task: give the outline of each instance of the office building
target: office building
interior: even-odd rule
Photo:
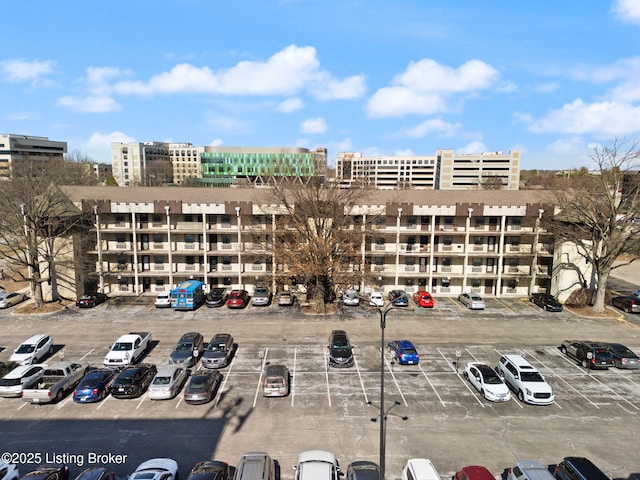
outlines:
[[[0,180],[12,179],[14,167],[21,161],[28,159],[41,162],[52,162],[58,160],[62,161],[67,150],[67,143],[60,141],[53,141],[45,137],[25,135],[7,134],[0,134]]]

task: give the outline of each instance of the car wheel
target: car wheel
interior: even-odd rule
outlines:
[[[626,306],[625,305],[624,312],[627,313],[631,313],[631,311],[630,307]]]
[[[468,374],[465,370],[463,373],[464,378],[468,380],[469,376],[468,378]]]
[[[486,398],[485,391],[482,389],[481,388],[480,395],[484,398]]]
[[[583,359],[582,362],[582,366],[583,368],[587,368],[588,367],[588,363],[586,359]]]
[[[524,402],[524,395],[522,390],[519,390],[518,393],[518,399],[522,402]]]
[[[61,401],[62,400],[63,392],[61,388],[56,394],[54,400],[55,403],[57,403]]]
[[[561,347],[561,351],[563,354],[567,354],[567,350],[565,346],[563,346]]]

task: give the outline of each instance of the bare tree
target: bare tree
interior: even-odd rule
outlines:
[[[278,215],[271,249],[277,264],[282,265],[283,274],[303,283],[307,289],[308,296],[314,299],[319,309],[334,300],[336,291],[358,285],[367,278],[367,266],[362,264],[362,248],[370,234],[371,218],[356,214],[358,205],[362,205],[367,192],[359,188],[341,189],[335,186],[326,187],[317,181],[304,185],[299,182],[290,182],[277,184],[271,189],[270,202],[284,210],[282,215]]]
[[[51,159],[44,161],[27,158],[22,160],[14,166],[14,175],[12,180],[4,182],[0,197],[0,209],[3,213],[3,224],[0,230],[0,257],[8,267],[5,273],[15,279],[29,282],[31,294],[38,309],[44,305],[43,283],[50,283],[53,300],[58,300],[58,267],[68,262],[69,268],[73,268],[73,255],[69,253],[70,245],[68,240],[74,231],[82,226],[83,220],[78,210],[62,192],[57,188],[56,183],[62,179],[64,161]]]
[[[98,185],[98,178],[94,171],[95,162],[86,154],[79,150],[73,150],[65,155],[61,181],[65,184],[70,185]]]
[[[594,293],[592,307],[595,312],[602,312],[605,308],[605,296],[608,278],[613,269],[615,260],[624,254],[637,254],[639,246],[638,237],[640,230],[640,224],[636,223],[640,213],[640,176],[638,172],[640,165],[639,143],[617,138],[607,145],[594,147],[591,158],[595,165],[595,170],[591,175],[583,172],[572,180],[572,189],[559,191],[556,201],[562,212],[546,226],[559,240],[575,245],[577,252],[591,268],[591,280],[587,285]]]

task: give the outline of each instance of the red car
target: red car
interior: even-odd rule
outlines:
[[[413,294],[413,299],[415,303],[416,303],[418,307],[429,308],[434,308],[434,302],[433,298],[429,292],[423,291],[419,291]]]
[[[246,307],[249,301],[249,295],[247,290],[232,290],[229,294],[227,298],[227,302],[226,303],[228,308],[242,308]]]

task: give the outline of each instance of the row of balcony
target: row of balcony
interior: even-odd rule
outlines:
[[[168,251],[201,254],[205,252],[219,252],[231,254],[241,252],[266,253],[272,248],[271,244],[248,242],[213,243],[191,242],[151,242],[149,243],[138,243],[137,248],[138,252],[164,253]],[[120,253],[133,252],[133,242],[105,241],[100,242],[100,250],[104,253]],[[399,254],[431,254],[431,244],[402,243],[399,250]],[[498,255],[499,251],[497,244],[467,244],[467,252],[471,254],[484,254],[489,253]],[[434,253],[453,253],[460,254],[465,252],[465,243],[443,244],[434,244]],[[375,243],[367,245],[371,254],[395,254],[397,249],[395,243]],[[534,252],[532,244],[514,244],[506,243],[504,247],[504,253],[523,254],[530,254]],[[543,255],[551,255],[553,251],[551,245],[546,243],[539,243],[537,253]]]

